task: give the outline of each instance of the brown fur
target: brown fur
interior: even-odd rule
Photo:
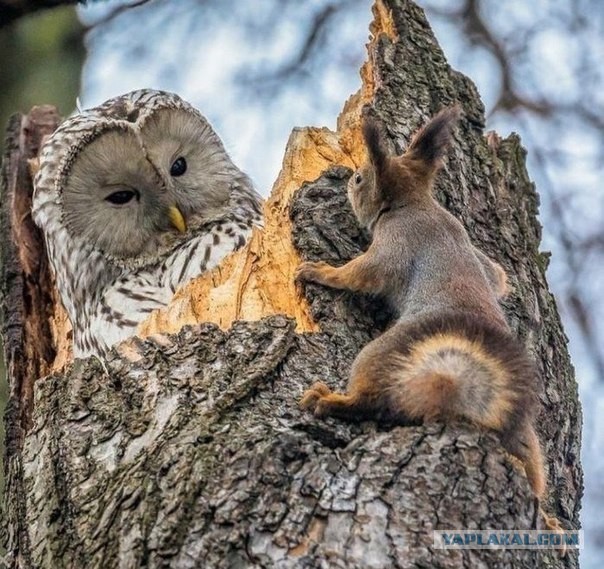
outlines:
[[[341,267],[333,267],[326,263],[322,262],[308,262],[301,266],[297,274],[297,279],[315,282],[333,288],[342,289],[346,289],[358,292],[373,292],[381,288],[380,278],[378,274],[368,270],[366,255],[363,254]]]
[[[303,263],[298,270],[298,279],[341,289],[382,294],[400,314],[397,322],[381,336],[364,347],[353,363],[347,394],[335,393],[324,383],[315,383],[303,396],[300,404],[319,417],[334,416],[351,420],[370,418],[400,421],[465,419],[479,426],[497,430],[505,448],[522,462],[535,495],[541,499],[545,491],[545,477],[542,454],[534,427],[537,402],[538,377],[534,366],[523,347],[512,335],[498,300],[508,292],[507,277],[504,269],[471,244],[463,226],[436,202],[431,193],[433,180],[441,165],[460,111],[455,107],[441,112],[414,136],[403,156],[389,156],[379,124],[366,118],[363,131],[368,153],[368,162],[350,178],[348,187],[349,199],[360,222],[373,232],[372,242],[366,253],[339,268],[323,263]]]

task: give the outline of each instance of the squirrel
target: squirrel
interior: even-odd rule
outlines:
[[[406,151],[399,156],[389,154],[378,122],[365,114],[363,120],[363,133],[369,159],[348,181],[348,196],[359,223],[367,228],[373,237],[367,251],[341,267],[334,267],[324,262],[303,262],[295,275],[298,281],[312,282],[334,288],[382,295],[398,313],[398,318],[388,330],[365,346],[353,361],[347,394],[335,393],[324,383],[318,382],[305,392],[300,404],[318,417],[332,416],[352,420],[379,418],[391,421],[444,420],[464,419],[497,432],[505,449],[522,463],[536,499],[543,498],[546,487],[543,455],[535,429],[538,380],[536,367],[524,348],[513,335],[498,300],[509,292],[505,270],[472,244],[462,223],[438,203],[432,194],[434,179],[442,164],[460,114],[459,105],[442,110],[414,135]],[[560,530],[559,522],[543,512],[547,528]]]

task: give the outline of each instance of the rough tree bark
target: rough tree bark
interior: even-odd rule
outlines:
[[[465,114],[446,168],[438,180],[438,196],[465,224],[475,242],[507,269],[515,290],[505,304],[511,322],[538,361],[544,382],[539,430],[548,457],[551,494],[547,507],[569,528],[578,528],[581,479],[579,452],[581,415],[564,333],[544,275],[548,257],[539,253],[538,197],[525,169],[525,153],[517,137],[483,136],[484,109],[472,82],[448,66],[421,10],[408,0],[377,0],[361,91],[347,102],[335,134],[325,129],[296,129],[289,142],[282,171],[267,206],[267,228],[216,270],[179,291],[174,302],[140,329],[147,340],[131,340],[117,349],[103,367],[96,359],[69,363],[68,328],[55,301],[39,234],[24,209],[32,186],[23,161],[32,157],[52,122],[40,109],[11,121],[2,179],[3,231],[2,253],[3,333],[11,383],[6,458],[5,537],[10,567],[335,567],[350,568],[473,567],[578,567],[576,552],[561,560],[556,554],[522,550],[453,552],[433,549],[433,528],[533,528],[540,523],[525,475],[503,452],[495,435],[463,425],[390,426],[317,420],[299,411],[297,402],[306,386],[318,378],[342,389],[355,353],[389,323],[390,316],[378,300],[310,285],[302,292],[293,285],[293,271],[301,258],[344,263],[368,243],[348,205],[344,189],[350,169],[362,160],[359,130],[360,106],[370,102],[395,146],[401,147],[418,124],[444,105],[460,100]]]

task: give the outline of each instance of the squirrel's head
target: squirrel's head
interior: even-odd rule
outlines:
[[[457,121],[460,113],[459,106],[454,106],[440,112],[415,134],[405,152],[399,156],[388,152],[380,126],[375,119],[365,116],[363,123],[363,134],[367,148],[368,158],[367,162],[353,174],[348,183],[348,195],[354,211],[360,223],[371,230],[381,214],[387,211],[431,199],[431,193],[434,177],[440,168],[451,139],[451,132]]]

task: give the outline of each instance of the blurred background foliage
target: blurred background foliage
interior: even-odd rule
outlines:
[[[40,12],[23,17],[11,25],[0,28],[0,124],[5,125],[10,115],[16,112],[28,112],[32,106],[42,104],[54,104],[64,114],[72,113],[74,102],[79,92],[81,71],[85,56],[84,39],[84,28],[78,18],[75,8],[67,6]]]
[[[59,8],[20,18],[0,28],[0,120],[3,124],[11,113],[41,103],[56,104],[64,115],[73,112],[78,92],[85,108],[132,89],[150,87],[176,91],[200,109],[217,128],[238,165],[251,174],[262,194],[267,195],[279,169],[287,138],[294,125],[334,126],[345,99],[359,87],[358,68],[364,59],[371,0],[264,0],[228,2],[221,0],[113,0],[89,3],[76,14],[73,8]],[[545,250],[552,250],[549,280],[557,299],[569,339],[584,408],[583,462],[586,478],[583,516],[587,545],[582,555],[582,567],[599,569],[604,559],[604,520],[599,512],[604,506],[604,305],[604,193],[600,188],[604,167],[604,36],[604,3],[598,0],[419,0],[451,65],[476,81],[487,111],[487,127],[505,136],[512,131],[519,132],[527,149],[529,170],[540,193]],[[6,9],[9,4],[25,11],[61,1],[0,0],[0,25],[16,14]]]

